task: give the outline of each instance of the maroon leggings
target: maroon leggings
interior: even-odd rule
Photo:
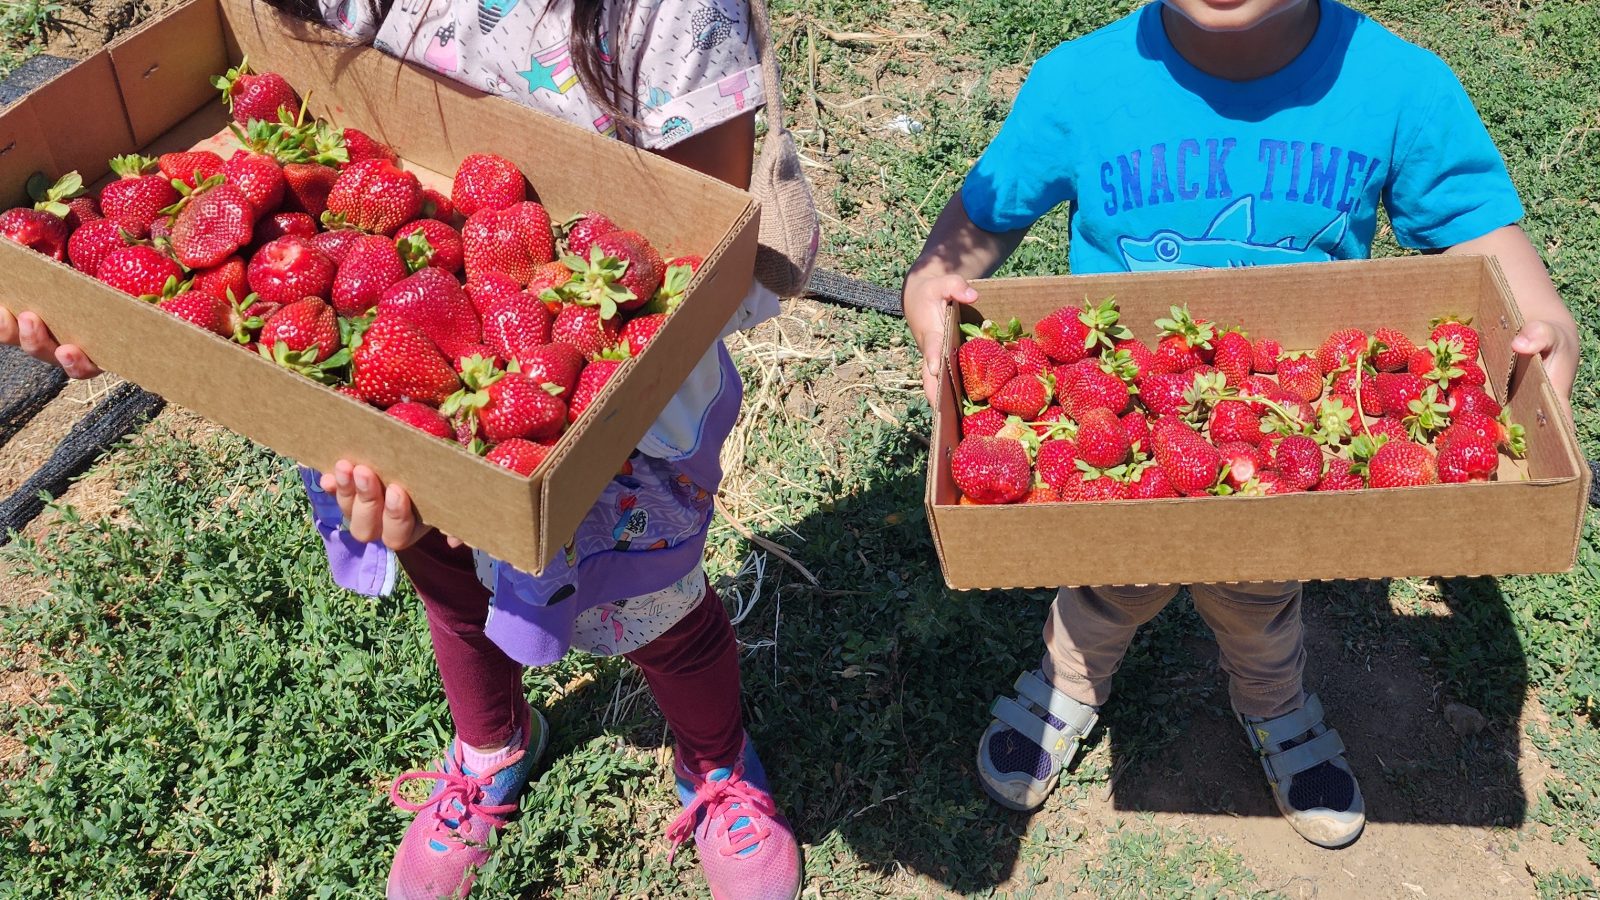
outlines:
[[[398,556],[425,605],[430,632],[450,712],[460,738],[472,746],[485,747],[503,743],[512,736],[522,688],[522,666],[499,649],[484,633],[490,595],[476,577],[472,554],[467,547],[450,548],[440,533],[432,532]],[[742,749],[743,731],[737,646],[730,621],[719,597],[708,584],[704,600],[665,634],[625,656],[642,670],[657,702],[675,736],[679,761],[699,774],[734,764]]]

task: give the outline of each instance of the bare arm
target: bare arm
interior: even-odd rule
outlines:
[[[971,303],[978,296],[967,281],[991,275],[1013,253],[1026,234],[1026,230],[998,233],[984,231],[969,219],[958,191],[949,201],[936,222],[918,258],[908,271],[902,295],[905,318],[924,357],[923,374],[924,387],[931,404],[934,400],[942,356],[945,308],[951,302]]]
[[[1525,326],[1513,342],[1514,351],[1522,355],[1541,355],[1553,384],[1564,401],[1569,398],[1575,381],[1581,344],[1576,323],[1556,291],[1542,259],[1524,231],[1518,226],[1512,224],[1445,250],[1446,254],[1491,256],[1498,260],[1525,320]]]

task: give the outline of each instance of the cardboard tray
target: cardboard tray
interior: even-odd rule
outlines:
[[[0,303],[15,311],[35,310],[63,342],[78,343],[101,366],[305,465],[326,469],[341,457],[361,462],[409,490],[424,521],[528,572],[541,573],[745,297],[752,280],[759,210],[750,194],[630,146],[428,73],[250,0],[189,0],[90,57],[0,113],[0,209],[25,202],[23,184],[34,171],[54,176],[76,168],[90,183],[106,174],[109,157],[141,148],[152,153],[202,144],[225,128],[225,112],[208,80],[247,53],[254,67],[283,73],[319,114],[388,142],[426,182],[432,173],[450,173],[469,152],[494,152],[517,162],[555,218],[600,206],[622,224],[643,231],[667,255],[702,253],[706,259],[693,289],[647,350],[624,367],[531,479],[524,478],[301,377],[16,244],[0,240]]]
[[[926,500],[938,554],[947,583],[955,589],[995,589],[1145,583],[1196,583],[1487,575],[1566,571],[1574,562],[1587,503],[1589,474],[1570,423],[1539,361],[1517,361],[1509,348],[1522,320],[1497,265],[1487,257],[1432,257],[1149,274],[987,280],[974,283],[980,297],[973,306],[950,310],[946,324],[945,371],[936,408]],[[959,429],[956,353],[958,321],[1008,320],[1015,315],[1027,326],[1059,306],[1115,295],[1125,324],[1144,340],[1172,305],[1188,304],[1195,315],[1280,340],[1286,349],[1314,348],[1337,327],[1397,327],[1415,340],[1428,334],[1430,318],[1447,312],[1470,317],[1483,335],[1481,350],[1494,394],[1527,429],[1528,454],[1523,465],[1502,467],[1501,482],[1291,495],[1000,506],[961,506],[948,467]]]

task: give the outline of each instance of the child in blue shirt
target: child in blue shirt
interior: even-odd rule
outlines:
[[[1069,205],[1071,270],[1078,274],[1360,259],[1369,255],[1381,201],[1402,244],[1419,250],[1497,256],[1528,323],[1512,344],[1517,354],[1540,354],[1561,396],[1569,395],[1577,367],[1578,332],[1519,222],[1524,212],[1503,162],[1460,84],[1445,63],[1334,0],[1163,0],[1051,52],[1034,66],[1002,128],[943,211],[904,285],[905,313],[925,357],[924,380],[931,399],[938,374],[945,305],[977,298],[967,280],[994,273],[1038,219],[1062,203]],[[1359,788],[1316,698],[1303,692],[1304,649],[1299,583],[1272,585],[1191,585],[1195,606],[1216,634],[1233,706],[1262,760],[1279,808],[1302,837],[1322,846],[1342,846],[1358,837],[1366,819]],[[1133,633],[1176,594],[1176,586],[1061,589],[1045,629],[1047,650],[1040,668],[1017,679],[1017,697],[1000,697],[979,748],[980,776],[991,797],[1016,810],[1040,806],[1092,726]]]

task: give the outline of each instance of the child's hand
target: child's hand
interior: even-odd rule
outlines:
[[[380,540],[392,550],[403,550],[412,546],[432,529],[417,516],[410,497],[402,486],[391,484],[386,487],[376,473],[367,466],[357,465],[341,459],[336,464],[332,472],[322,475],[321,483],[324,491],[336,497],[352,537],[359,541],[368,542]],[[451,546],[459,546],[459,542],[450,539]]]
[[[930,404],[936,403],[938,382],[944,360],[942,354],[945,335],[946,306],[952,302],[971,303],[977,299],[977,293],[960,274],[922,275],[912,272],[905,285],[902,300],[905,317],[923,357],[922,378],[924,389]]]
[[[1552,385],[1563,402],[1567,404],[1570,416],[1570,397],[1575,381],[1579,360],[1578,348],[1569,338],[1560,323],[1540,319],[1526,321],[1522,330],[1512,342],[1512,348],[1518,355],[1529,356],[1538,355],[1542,358]]]
[[[50,331],[36,314],[27,311],[15,316],[7,309],[0,307],[0,344],[17,346],[36,359],[61,367],[70,377],[77,379],[88,379],[101,374],[101,370],[75,345],[58,345]]]

